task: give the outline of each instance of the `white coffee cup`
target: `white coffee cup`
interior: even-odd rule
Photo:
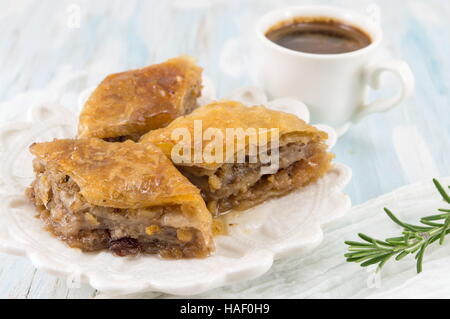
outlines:
[[[410,68],[404,61],[391,59],[385,60],[377,60],[375,54],[382,40],[382,31],[379,25],[367,16],[342,8],[326,6],[301,6],[272,11],[261,17],[256,25],[257,39],[257,49],[255,53],[257,80],[272,98],[276,98],[289,96],[297,98],[304,102],[309,108],[313,122],[332,125],[341,135],[348,129],[350,123],[354,122],[371,113],[387,111],[400,103],[411,94],[414,86],[414,78]],[[296,17],[330,17],[357,27],[363,30],[370,35],[372,41],[370,45],[355,51],[337,54],[321,54],[305,53],[285,48],[269,40],[264,34],[277,23]],[[394,97],[382,98],[368,103],[368,88],[378,89],[380,85],[380,76],[384,71],[392,72],[398,79],[401,87]]]

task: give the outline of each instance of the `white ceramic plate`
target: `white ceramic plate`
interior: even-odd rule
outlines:
[[[216,251],[210,258],[187,260],[163,260],[154,256],[144,256],[120,258],[108,252],[86,253],[70,248],[44,231],[40,220],[34,217],[35,211],[24,196],[24,189],[33,179],[31,156],[28,152],[28,146],[35,141],[47,141],[55,138],[74,137],[77,120],[76,115],[60,105],[61,101],[77,101],[81,104],[87,95],[68,91],[72,87],[66,83],[60,83],[51,89],[40,91],[4,104],[14,109],[16,103],[32,100],[34,105],[30,109],[28,116],[20,115],[0,129],[0,251],[27,256],[36,267],[57,275],[70,276],[72,280],[87,282],[97,289],[107,294],[118,295],[150,291],[156,291],[179,295],[192,295],[235,282],[251,279],[260,276],[268,270],[275,259],[306,251],[319,244],[322,239],[321,226],[340,217],[351,207],[349,198],[341,191],[351,178],[351,169],[341,164],[335,164],[329,173],[314,184],[280,199],[273,200],[238,215],[230,215],[229,220],[237,225],[231,227],[229,235],[216,238]],[[291,99],[285,99],[268,102],[263,92],[255,88],[242,88],[229,96],[253,104],[267,103],[272,108],[294,112],[307,121],[310,113],[301,102]],[[202,98],[203,103],[214,98],[214,88],[210,85],[205,88]],[[336,135],[330,127],[320,126],[330,133],[329,147],[335,143]],[[66,98],[55,97],[55,87],[64,89]],[[75,76],[67,80],[73,82],[77,80]]]

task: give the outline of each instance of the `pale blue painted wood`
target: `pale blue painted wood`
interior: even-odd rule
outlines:
[[[176,3],[188,4],[191,0],[163,1],[112,1],[108,0],[86,1],[36,1],[2,0],[0,4],[0,27],[2,34],[0,45],[0,101],[4,101],[23,91],[45,87],[62,64],[71,64],[77,70],[91,70],[106,73],[147,65],[183,53],[195,56],[217,86],[219,96],[223,96],[239,86],[254,84],[247,72],[234,77],[220,70],[220,55],[227,41],[250,33],[252,24],[256,17],[274,8],[291,5],[315,3],[340,5],[362,11],[374,1],[381,7],[385,36],[385,45],[394,56],[403,58],[411,65],[416,79],[416,88],[412,97],[400,107],[388,113],[371,116],[354,126],[338,143],[334,150],[338,160],[352,167],[354,176],[347,189],[353,203],[357,204],[411,182],[404,173],[392,143],[392,130],[400,125],[414,125],[427,142],[440,176],[450,175],[450,45],[450,2],[445,0],[385,0],[381,1],[357,0],[329,1],[211,0],[207,6],[194,8],[179,8]],[[0,297],[39,298],[78,298],[95,296],[96,292],[88,286],[77,289],[67,289],[65,281],[35,270],[25,258],[0,255]],[[82,17],[80,29],[68,29],[66,9],[72,4],[80,5]],[[28,107],[24,105],[20,110],[0,109],[0,123],[6,123],[14,113],[22,112]],[[243,55],[248,54],[244,46]]]

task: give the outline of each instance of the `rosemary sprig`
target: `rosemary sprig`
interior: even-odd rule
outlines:
[[[417,274],[422,271],[423,256],[427,247],[439,239],[439,245],[443,245],[445,236],[450,233],[450,209],[438,208],[439,214],[424,217],[420,219],[421,225],[414,225],[406,223],[398,219],[388,208],[384,208],[385,212],[392,221],[403,228],[402,236],[394,237],[383,240],[378,240],[361,233],[357,234],[364,242],[348,241],[344,241],[348,246],[348,252],[344,255],[347,261],[359,263],[363,267],[375,264],[378,264],[377,271],[385,265],[387,261],[393,258],[397,261],[410,254],[415,254],[415,258],[417,262]],[[433,179],[433,183],[445,202],[450,204],[450,196],[436,179]]]

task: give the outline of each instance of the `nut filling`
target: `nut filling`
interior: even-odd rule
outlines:
[[[243,210],[261,203],[270,198],[284,195],[293,190],[313,182],[325,173],[329,167],[332,155],[326,151],[326,145],[319,141],[310,141],[305,143],[299,141],[282,145],[279,150],[279,170],[274,174],[261,174],[262,162],[248,163],[248,157],[245,163],[228,163],[224,164],[216,170],[210,170],[198,167],[179,166],[180,171],[195,185],[202,190],[202,195],[207,203],[208,208],[212,213],[217,215],[232,209]]]
[[[71,177],[53,169],[47,169],[38,160],[34,160],[34,167],[37,177],[28,190],[27,194],[38,209],[38,215],[45,223],[49,231],[72,247],[81,249],[85,251],[93,251],[108,249],[120,256],[135,255],[139,253],[158,254],[165,258],[199,257],[200,252],[205,250],[201,233],[196,229],[187,227],[178,229],[164,224],[166,214],[178,213],[180,206],[174,206],[154,207],[142,209],[123,209],[98,206],[88,203],[80,193],[80,188]]]

